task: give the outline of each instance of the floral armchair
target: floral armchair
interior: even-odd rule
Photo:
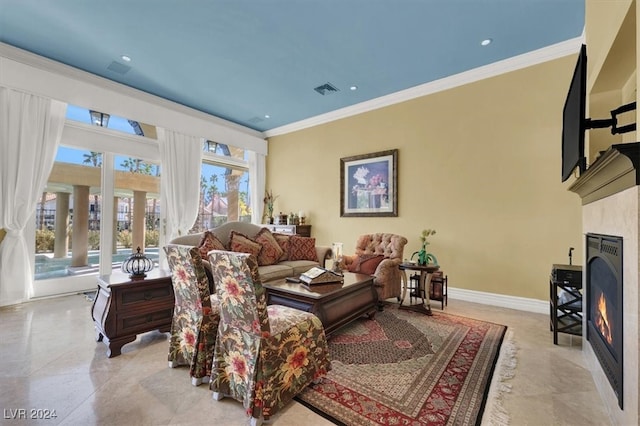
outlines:
[[[343,256],[341,267],[352,272],[356,272],[374,276],[374,284],[381,302],[389,298],[395,297],[399,299],[401,295],[401,274],[398,266],[403,260],[403,250],[408,241],[404,236],[388,233],[362,234],[356,242],[355,255]]]
[[[175,298],[175,303],[172,324],[168,360],[171,368],[181,365],[189,365],[192,384],[196,386],[209,381],[211,374],[212,358],[220,315],[218,299],[211,300],[209,289],[209,283],[198,249],[190,246],[170,244],[164,248],[171,272]]]
[[[322,377],[331,368],[329,354],[323,326],[318,317],[310,313],[279,305],[267,305],[265,291],[260,281],[256,257],[250,254],[214,250],[208,253],[220,303],[220,321],[215,349],[210,387],[214,392],[213,398],[218,400],[227,395],[242,402],[253,424],[259,424],[279,411],[310,383]]]

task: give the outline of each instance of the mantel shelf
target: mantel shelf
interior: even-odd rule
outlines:
[[[591,203],[640,184],[640,142],[613,145],[598,158],[568,189],[581,197],[583,205]]]

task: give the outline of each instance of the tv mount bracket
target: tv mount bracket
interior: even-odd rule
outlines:
[[[611,127],[611,134],[621,134],[637,130],[636,129],[636,123],[629,124],[618,127],[618,115],[627,112],[632,111],[636,109],[636,102],[631,102],[610,111],[611,115],[611,119],[593,119],[589,118],[585,119],[585,129],[604,128]]]

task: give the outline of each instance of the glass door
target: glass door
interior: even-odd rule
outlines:
[[[159,204],[160,182],[159,153],[154,127],[115,116],[100,115],[107,118],[98,125],[92,122],[88,110],[69,105],[63,138],[45,189],[38,203],[27,233],[33,235],[33,255],[34,273],[33,298],[73,292],[94,291],[97,285],[97,275],[109,274],[139,246],[149,257],[157,259],[158,250]]]
[[[42,194],[35,213],[35,249],[34,296],[38,297],[89,289],[95,289],[95,276],[100,266],[100,238],[102,203],[102,153],[61,146],[58,151],[54,165],[49,177],[46,188]]]

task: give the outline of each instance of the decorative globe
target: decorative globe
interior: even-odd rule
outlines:
[[[134,253],[125,260],[122,264],[121,268],[123,272],[128,273],[130,278],[134,279],[138,279],[146,277],[146,273],[152,270],[154,266],[153,261],[148,258],[141,252],[141,248],[139,246],[137,249],[137,253]]]

